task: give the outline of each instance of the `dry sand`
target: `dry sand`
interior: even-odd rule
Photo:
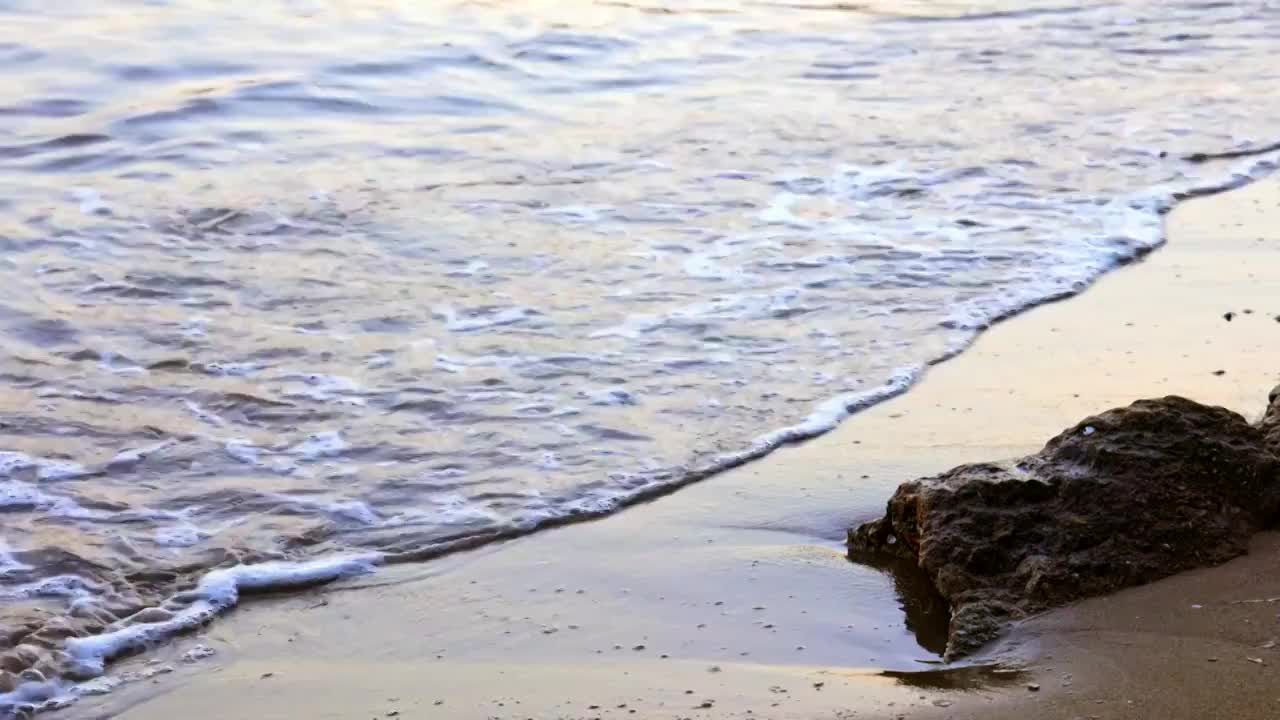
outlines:
[[[1112,273],[1081,297],[1035,310],[991,330],[967,353],[933,369],[916,389],[850,420],[832,434],[617,516],[297,596],[251,602],[198,637],[116,668],[150,673],[172,661],[176,671],[73,707],[74,717],[177,718],[851,718],[1280,718],[1280,714],[1280,535],[1259,535],[1252,554],[1235,562],[1063,609],[1029,621],[994,652],[1025,667],[1024,673],[965,672],[884,676],[877,669],[928,670],[936,649],[939,614],[926,594],[842,558],[843,529],[876,514],[896,483],[968,461],[1004,458],[1033,451],[1052,435],[1087,414],[1143,397],[1176,393],[1257,416],[1280,375],[1280,283],[1273,272],[1280,253],[1280,180],[1272,179],[1229,194],[1189,202],[1170,215],[1170,244],[1140,264]],[[217,653],[191,666],[174,660],[197,642]],[[899,603],[915,603],[908,627]]]

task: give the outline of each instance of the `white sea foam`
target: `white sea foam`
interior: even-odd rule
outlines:
[[[203,422],[216,427],[224,427],[228,422],[216,414],[206,410],[196,403],[191,401],[184,401],[183,405],[192,415]]]
[[[83,476],[88,472],[82,465],[66,461],[34,457],[24,453],[9,451],[0,451],[0,477],[11,477],[15,474],[29,470],[34,470],[36,478],[40,480],[64,480]]]
[[[216,651],[214,649],[202,644],[197,644],[185,652],[181,658],[183,662],[189,664],[194,663],[215,655]]]
[[[36,598],[49,598],[56,597],[74,600],[95,598],[103,589],[82,578],[72,575],[58,575],[23,585],[8,587],[0,587],[0,600],[18,600]]]
[[[261,449],[256,447],[249,442],[245,440],[236,439],[227,441],[224,445],[224,449],[227,455],[242,463],[249,465],[256,465],[260,464],[260,459]]]
[[[190,522],[177,525],[158,528],[154,533],[153,538],[155,543],[160,546],[176,548],[191,547],[210,537],[211,533],[204,532]]]
[[[771,431],[757,437],[748,448],[742,451],[721,456],[721,462],[727,465],[734,464],[757,457],[785,444],[809,439],[830,431],[854,413],[904,392],[919,379],[923,371],[922,367],[907,367],[898,369],[883,386],[863,392],[840,395],[821,402],[801,422]]]
[[[285,397],[300,397],[325,402],[331,402],[359,406],[364,406],[367,401],[360,396],[361,386],[354,380],[347,377],[313,373],[300,375],[287,375],[283,377],[289,384],[283,393]]]
[[[350,447],[343,437],[340,431],[328,431],[310,435],[301,442],[289,448],[288,452],[307,461],[313,461],[323,458],[337,457],[344,453]]]
[[[90,519],[101,519],[109,516],[108,512],[85,508],[71,498],[47,493],[29,483],[14,480],[0,481],[0,509],[9,508],[33,507],[50,516],[69,518]]]
[[[107,464],[107,468],[119,469],[140,463],[153,455],[176,445],[178,441],[170,439],[146,447],[119,451]]]
[[[456,332],[471,332],[510,325],[522,322],[538,314],[536,310],[526,307],[512,307],[476,313],[465,313],[450,305],[437,305],[433,310],[435,314],[443,319],[448,330]]]
[[[366,503],[356,500],[330,500],[273,493],[267,496],[285,505],[300,508],[306,508],[314,510],[334,518],[353,521],[359,524],[369,526],[379,526],[382,520],[381,516]]]
[[[0,538],[0,580],[15,573],[31,569],[31,566],[18,561],[14,555],[11,547],[5,542],[3,538]]]
[[[69,193],[71,199],[78,204],[80,212],[86,215],[112,215],[112,207],[103,197],[99,191],[88,187],[77,187],[71,189]]]
[[[93,636],[68,639],[65,649],[74,664],[74,674],[81,676],[96,676],[103,672],[107,661],[122,654],[142,649],[178,634],[196,629],[238,603],[242,593],[303,587],[370,572],[381,562],[381,556],[376,554],[336,557],[300,563],[274,562],[236,566],[213,571],[204,576],[195,589],[176,595],[169,604],[183,606],[167,620],[119,626]]]
[[[586,393],[592,405],[603,406],[628,406],[638,404],[638,400],[632,392],[622,388],[606,388]]]

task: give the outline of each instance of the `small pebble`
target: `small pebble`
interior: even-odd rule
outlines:
[[[1036,692],[1040,690],[1041,686],[1036,683],[1028,683],[1026,687],[1029,691]]]
[[[1224,319],[1229,322],[1232,321],[1235,316],[1235,312],[1226,312],[1223,316]]]

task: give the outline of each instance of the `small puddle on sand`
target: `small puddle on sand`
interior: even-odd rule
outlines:
[[[912,632],[921,647],[941,657],[946,651],[950,618],[949,604],[938,592],[924,571],[907,559],[869,553],[850,551],[847,557],[851,563],[875,569],[891,578],[900,608],[905,615],[904,624]],[[905,686],[934,691],[973,691],[1015,685],[1029,677],[1025,670],[999,662],[976,664],[947,664],[940,659],[935,661],[920,661],[933,667],[919,671],[883,670],[879,674]]]
[[[1011,686],[1024,682],[1029,675],[1025,670],[994,664],[945,666],[923,671],[882,671],[880,676],[892,678],[902,685],[928,690],[972,691],[1004,686]]]
[[[946,651],[950,615],[948,603],[937,591],[928,577],[919,567],[905,559],[851,551],[848,555],[850,562],[877,570],[891,578],[900,609],[905,613],[905,627],[914,633],[917,641],[921,647],[941,657]]]

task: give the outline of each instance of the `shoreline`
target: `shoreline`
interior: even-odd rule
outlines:
[[[759,434],[746,447],[719,455],[711,463],[691,467],[676,480],[640,486],[623,495],[607,496],[603,503],[587,503],[569,512],[552,514],[528,526],[508,526],[459,535],[416,549],[364,553],[356,549],[310,560],[271,563],[280,580],[264,579],[249,590],[272,593],[292,590],[291,575],[314,576],[321,582],[346,576],[341,568],[354,565],[364,568],[423,562],[458,553],[466,553],[491,544],[515,541],[540,532],[605,518],[634,506],[650,503],[703,481],[768,457],[777,450],[812,441],[838,428],[847,418],[911,391],[930,368],[956,358],[981,337],[983,330],[973,330],[970,338],[950,345],[945,353],[923,363],[899,368],[888,382],[875,389],[832,397],[815,405],[801,421]],[[157,636],[172,637],[204,624],[205,611],[180,614],[171,621],[146,623],[121,630],[74,638],[67,644],[79,668],[68,676],[84,676],[83,668],[91,666],[93,675],[101,674],[103,662],[127,655],[135,646],[155,644]],[[1194,163],[1268,155],[1265,159],[1235,164],[1227,179],[1168,194],[1155,205],[1163,209],[1187,199],[1223,193],[1256,182],[1276,166],[1269,149],[1204,156]],[[1165,243],[1162,220],[1156,229],[1159,242],[1140,247],[1135,253],[1114,259],[1110,268],[1072,288],[1019,305],[988,320],[994,325],[1042,306],[1070,299],[1088,290],[1100,278],[1131,263],[1138,262]],[[237,606],[237,600],[209,597],[210,613],[218,615]],[[192,575],[198,590],[210,579],[226,574],[214,569]],[[36,666],[49,675],[53,666],[50,657]],[[97,648],[83,657],[76,650],[81,647]],[[51,644],[44,644],[45,651],[56,648]],[[2,686],[12,687],[11,677]],[[0,702],[14,699],[0,695]]]
[[[1000,459],[1033,450],[1058,431],[1089,414],[1145,397],[1177,393],[1256,417],[1277,377],[1269,362],[1280,348],[1280,295],[1268,295],[1260,262],[1280,248],[1280,181],[1273,177],[1225,194],[1183,202],[1166,218],[1168,243],[1139,263],[1109,273],[1081,296],[1031,310],[986,332],[960,356],[933,368],[911,391],[852,417],[833,432],[684,489],[678,499],[660,499],[593,523],[563,527],[508,543],[295,596],[257,601],[160,653],[123,661],[114,673],[174,666],[174,679],[134,683],[101,700],[83,699],[68,714],[140,718],[256,716],[528,717],[821,717],[856,711],[858,717],[1055,717],[1144,715],[1137,697],[1186,692],[1136,668],[1160,665],[1123,644],[1158,647],[1160,637],[1186,645],[1184,657],[1218,653],[1226,635],[1205,629],[1192,640],[1107,617],[1110,607],[1157,607],[1184,627],[1199,620],[1174,611],[1193,605],[1170,596],[1194,587],[1207,598],[1218,577],[1239,577],[1280,556],[1280,543],[1264,534],[1247,558],[1050,613],[1024,624],[992,655],[1027,665],[1008,690],[985,676],[974,693],[922,688],[880,675],[880,669],[925,670],[933,660],[897,606],[909,598],[884,575],[845,562],[841,545],[845,528],[877,513],[897,483],[971,461]],[[1235,664],[1200,662],[1191,678],[1197,696],[1241,708],[1233,717],[1254,717],[1268,688],[1227,684],[1206,674]],[[1136,670],[1122,674],[1091,673],[1089,658],[1101,653]],[[213,658],[186,666],[177,659],[197,643],[215,650]],[[1043,687],[1034,695],[1024,689],[1024,677]]]

